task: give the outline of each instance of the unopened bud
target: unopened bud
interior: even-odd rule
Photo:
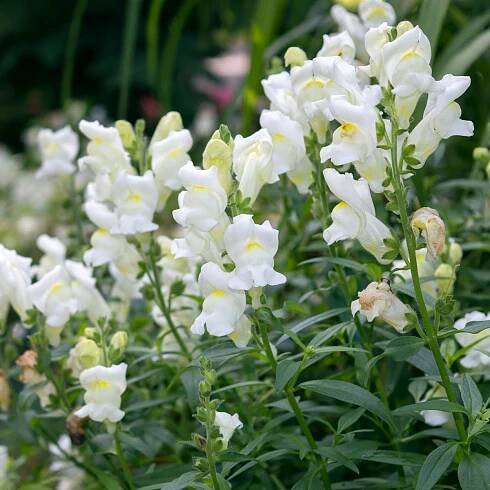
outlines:
[[[112,337],[110,343],[110,347],[111,347],[116,350],[124,351],[126,349],[128,342],[128,335],[126,331],[117,331]]]
[[[84,337],[86,337],[88,339],[94,339],[97,334],[96,330],[95,329],[91,327],[88,327],[84,329]]]
[[[284,61],[286,66],[302,66],[307,59],[306,53],[302,49],[298,47],[289,47],[286,52],[284,56]]]
[[[399,23],[398,24],[396,28],[397,32],[397,36],[400,36],[405,33],[414,28],[413,24],[409,21],[406,21],[406,20]]]
[[[217,167],[218,171],[218,177],[221,185],[227,193],[231,190],[232,180],[231,172],[232,160],[232,149],[231,145],[225,143],[222,139],[213,137],[208,143],[203,153],[203,168],[207,169],[213,166]]]
[[[426,260],[432,260],[443,251],[445,243],[445,226],[443,221],[436,210],[428,207],[422,207],[416,211],[412,216],[410,224],[415,236],[421,235],[425,241],[427,246],[427,251]]]
[[[473,158],[476,160],[480,160],[484,162],[486,162],[490,161],[490,151],[488,148],[484,147],[475,147],[473,151]]]
[[[211,385],[206,381],[204,380],[199,383],[199,390],[202,396],[207,396],[210,394],[211,390]]]
[[[167,138],[171,131],[178,131],[183,129],[183,124],[182,119],[180,113],[173,111],[169,112],[161,118],[154,132],[153,136],[151,140],[151,144],[153,144],[166,138]]]
[[[134,131],[132,125],[128,121],[124,120],[119,120],[115,122],[115,126],[118,131],[124,147],[127,150],[132,147],[136,140]]]
[[[101,356],[100,350],[96,343],[93,340],[84,338],[85,339],[80,340],[75,347],[75,356],[80,366],[86,369],[93,367],[99,364]]]
[[[437,280],[437,284],[441,295],[445,295],[451,292],[454,280],[454,274],[453,269],[450,264],[445,263],[441,263],[437,268],[434,273]]]
[[[336,3],[351,11],[357,11],[359,5],[361,1],[362,0],[335,0],[335,4]]]
[[[450,242],[448,254],[450,261],[453,265],[459,264],[461,261],[463,255],[463,251],[461,245],[453,241]]]
[[[456,352],[457,349],[455,343],[452,339],[446,339],[441,343],[440,348],[442,356],[447,360],[445,361],[449,361]]]

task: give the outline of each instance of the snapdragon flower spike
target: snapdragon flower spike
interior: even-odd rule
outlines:
[[[18,255],[16,251],[8,249],[1,244],[0,245],[0,322],[3,322],[5,315],[6,317],[9,303],[23,321],[27,316],[27,310],[33,306],[28,292],[28,288],[31,283],[31,278],[32,274],[31,269],[31,259]]]
[[[234,139],[233,162],[233,170],[239,183],[238,188],[244,197],[250,198],[252,204],[255,201],[263,185],[276,182],[280,179],[274,169],[272,158],[273,148],[273,144],[271,136],[267,130],[262,129],[246,138],[238,134]]]
[[[80,382],[85,391],[84,397],[85,405],[74,413],[79,417],[88,417],[97,422],[103,422],[108,421],[113,423],[120,422],[126,413],[120,409],[121,403],[121,397],[127,387],[126,378],[127,365],[124,363],[113,365],[109,367],[97,366],[84,370],[80,375]]]
[[[91,269],[85,267],[81,264],[67,259],[63,265],[58,265],[45,275],[37,282],[28,287],[28,292],[31,300],[35,307],[46,316],[47,334],[51,345],[58,345],[61,331],[72,315],[78,312],[86,312],[91,321],[96,321],[109,315],[109,309],[106,302],[96,288]]]
[[[218,427],[223,443],[223,447],[226,449],[231,438],[236,429],[243,429],[243,424],[240,419],[238,414],[232,415],[226,412],[216,411],[214,424]]]
[[[400,333],[403,333],[408,323],[406,316],[411,310],[393,294],[388,284],[384,282],[371,282],[364,290],[359,293],[359,299],[355,300],[351,303],[351,307],[352,315],[355,316],[358,312],[365,316],[368,321],[371,322],[378,317],[394,328]]]
[[[446,139],[452,136],[472,136],[474,129],[473,122],[460,119],[462,109],[454,100],[463,94],[472,82],[468,76],[456,76],[448,74],[439,81],[432,83],[423,117],[407,138],[407,145],[415,145],[413,157],[419,161],[420,165],[411,165],[415,168],[421,167],[427,159],[437,148],[442,139]]]
[[[327,184],[332,193],[342,201],[333,208],[331,215],[333,222],[323,233],[324,240],[330,245],[340,240],[355,239],[382,264],[391,262],[382,257],[389,250],[383,241],[392,237],[389,228],[376,218],[374,206],[367,181],[363,179],[355,180],[351,173],[341,174],[333,169],[325,169],[323,173]]]
[[[38,146],[41,154],[42,162],[42,167],[36,172],[36,177],[49,177],[72,174],[75,170],[73,162],[79,151],[79,140],[78,135],[68,126],[57,131],[53,131],[49,129],[41,129],[38,134]]]
[[[189,162],[179,170],[179,177],[186,190],[180,192],[178,197],[179,209],[173,211],[173,216],[176,222],[182,226],[196,229],[205,232],[209,231],[221,222],[227,205],[227,195],[220,182],[218,174],[218,169],[215,165],[205,170],[194,166],[191,161]]]
[[[119,133],[115,127],[104,127],[98,121],[90,122],[82,120],[79,125],[80,131],[90,140],[87,147],[87,155],[79,159],[79,163],[80,169],[89,168],[95,175],[102,174],[108,175],[113,181],[116,177],[122,171],[133,174],[135,173],[130,161],[129,155],[124,149]]]
[[[204,264],[199,275],[198,281],[200,290],[204,300],[201,313],[195,320],[191,327],[191,331],[196,334],[202,335],[206,329],[210,335],[219,337],[229,335],[238,329],[246,307],[246,297],[244,292],[231,289],[229,285],[232,274],[224,271],[215,263],[209,262]]]
[[[274,270],[274,257],[278,249],[278,231],[273,228],[267,220],[261,225],[254,223],[252,215],[244,214],[234,217],[233,222],[226,230],[224,236],[225,247],[229,257],[236,265],[228,285],[234,289],[247,290],[268,285],[278,285],[286,282],[286,277]]]
[[[475,334],[465,332],[465,328],[467,323],[475,321],[486,321],[490,320],[490,314],[485,315],[484,313],[477,311],[473,311],[466,314],[455,322],[454,329],[461,331],[455,335],[456,340],[463,348],[474,344],[460,361],[461,365],[468,369],[486,369],[490,364],[490,328],[484,329]]]

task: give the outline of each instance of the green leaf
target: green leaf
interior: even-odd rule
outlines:
[[[163,484],[160,488],[160,490],[182,490],[186,488],[193,482],[194,482],[199,474],[197,471],[192,471],[185,473],[180,476],[176,479],[170,482]]]
[[[412,356],[416,354],[423,346],[424,342],[421,338],[413,336],[400,336],[390,341],[387,345],[385,351],[385,355],[392,357],[397,361],[403,361]]]
[[[337,432],[343,432],[352,425],[365,413],[365,409],[361,407],[348,411],[338,419]]]
[[[451,0],[423,0],[419,13],[418,20],[418,24],[429,39],[432,49],[432,56],[436,53],[440,32],[450,1]]]
[[[299,367],[301,363],[297,361],[287,360],[280,361],[277,366],[276,371],[275,389],[279,392],[281,392],[289,381],[295,374]]]
[[[484,320],[482,321],[473,321],[469,322],[465,325],[464,332],[465,333],[478,333],[483,330],[488,329],[490,328],[490,320]]]
[[[440,446],[431,452],[427,457],[419,473],[415,490],[430,490],[439,480],[449,467],[457,451],[457,444],[453,443],[448,443]]]
[[[367,390],[352,383],[336,380],[315,380],[302,383],[300,387],[344,402],[349,403],[365,408],[392,426],[393,426],[393,419],[389,411],[379,399]]]
[[[122,487],[117,479],[109,473],[92,467],[92,471],[95,473],[97,480],[101,483],[103,490],[122,490]]]
[[[193,408],[197,406],[199,402],[199,383],[202,379],[199,367],[195,366],[191,366],[184,371],[181,376],[181,381],[183,385],[186,392],[187,398],[189,405]]]
[[[322,446],[318,448],[318,453],[330,460],[337,462],[351,470],[359,475],[359,470],[355,463],[353,462],[338,450],[332,447],[328,446]]]
[[[468,412],[474,415],[478,413],[481,409],[483,405],[483,401],[482,396],[476,384],[473,380],[469,374],[464,374],[460,388],[463,403]]]
[[[382,463],[387,464],[403,466],[413,466],[418,467],[422,464],[424,460],[424,456],[416,453],[403,452],[399,451],[385,450],[376,450],[376,451],[363,457],[364,460]]]
[[[458,477],[462,490],[474,490],[479,489],[486,490],[490,489],[490,458],[477,453],[472,453],[469,455],[465,455],[461,461],[458,468]]]
[[[395,409],[392,413],[396,416],[404,416],[408,415],[425,410],[438,410],[446,412],[466,412],[465,408],[459,404],[444,400],[434,399],[436,400],[430,400],[408,405]]]

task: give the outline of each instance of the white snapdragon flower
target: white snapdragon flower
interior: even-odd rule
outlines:
[[[127,387],[126,378],[127,365],[125,363],[109,366],[111,367],[97,366],[84,370],[80,375],[80,382],[85,391],[84,397],[85,405],[74,413],[79,417],[88,417],[97,422],[101,422],[108,421],[114,423],[118,422],[123,418],[125,413],[120,409],[121,401],[121,397]]]
[[[179,209],[173,211],[173,216],[176,222],[182,226],[196,229],[204,232],[208,232],[221,222],[227,205],[227,195],[220,182],[218,175],[218,167],[212,166],[206,170],[194,166],[191,161],[189,162],[179,170],[179,177],[186,190],[180,192],[178,197]]]
[[[267,220],[261,225],[254,223],[252,215],[242,215],[234,217],[233,223],[225,231],[224,240],[226,251],[236,267],[229,282],[231,288],[244,290],[269,285],[278,285],[286,282],[286,277],[274,270],[274,257],[278,249],[278,233]]]
[[[261,82],[266,96],[269,100],[271,110],[276,110],[296,121],[301,125],[304,135],[307,135],[309,131],[308,121],[306,115],[299,105],[293,90],[290,75],[286,70],[277,74],[273,74]]]
[[[86,312],[92,322],[109,315],[109,310],[105,301],[95,286],[95,280],[90,269],[77,262],[66,260],[63,265],[59,265],[46,274],[37,282],[28,287],[28,291],[31,299],[36,308],[46,316],[47,334],[52,345],[58,345],[61,331],[72,315],[78,312]]]
[[[365,27],[368,28],[376,27],[385,22],[390,25],[393,25],[396,21],[396,15],[394,9],[388,2],[381,0],[362,0],[358,6],[359,15]]]
[[[238,414],[231,415],[225,412],[216,411],[214,424],[218,427],[223,443],[224,448],[227,448],[229,441],[233,435],[235,430],[243,428],[243,424],[240,420]]]
[[[199,275],[198,281],[201,293],[204,298],[201,314],[195,320],[191,328],[192,333],[203,335],[205,327],[210,335],[219,337],[232,334],[238,327],[239,323],[243,316],[246,306],[246,297],[244,292],[231,289],[229,283],[234,274],[223,271],[219,266],[211,262],[204,264]]]
[[[366,30],[366,28],[360,18],[356,15],[347,11],[342,5],[335,5],[331,8],[330,13],[333,19],[338,25],[341,31],[347,31],[355,44],[357,56],[360,60],[364,61],[367,57],[364,45],[364,37]]]
[[[388,284],[384,282],[371,282],[365,289],[358,294],[359,298],[351,303],[351,307],[352,315],[355,316],[358,312],[365,316],[368,321],[371,322],[378,317],[394,328],[400,333],[403,333],[408,323],[405,315],[410,312],[409,308],[393,294]]]
[[[456,76],[447,74],[439,81],[433,83],[430,90],[427,103],[422,120],[417,125],[411,132],[406,143],[415,145],[414,158],[420,161],[420,167],[436,149],[442,139],[446,139],[452,136],[472,136],[474,127],[472,122],[460,119],[462,109],[454,100],[463,94],[469,86],[471,82],[470,78],[465,76]]]
[[[294,170],[306,156],[306,152],[301,125],[278,111],[265,110],[261,112],[260,121],[260,125],[268,131],[271,136],[273,145],[272,157],[273,171],[277,175]]]
[[[445,246],[445,225],[437,210],[427,207],[422,207],[415,211],[412,216],[410,221],[410,225],[415,236],[421,235],[427,246],[427,260],[434,260],[443,250]]]
[[[317,56],[318,57],[338,56],[342,58],[348,63],[352,63],[355,57],[356,51],[354,42],[347,31],[343,31],[339,33],[329,35],[327,34],[323,35],[323,43],[322,48],[318,51]]]
[[[297,187],[298,191],[302,194],[306,194],[314,179],[313,173],[314,169],[313,164],[306,154],[296,165],[294,169],[287,172],[287,175],[290,181]]]
[[[350,173],[341,174],[333,169],[324,169],[324,176],[330,191],[342,201],[334,207],[331,214],[333,222],[323,233],[324,240],[330,245],[340,240],[357,239],[363,248],[375,256],[379,263],[387,263],[390,262],[382,257],[389,250],[384,243],[385,239],[392,237],[390,229],[375,216],[375,210],[368,184],[364,179],[355,180]]]
[[[42,165],[35,175],[38,177],[48,177],[72,174],[75,170],[73,162],[79,150],[79,140],[78,135],[68,126],[57,131],[53,131],[49,129],[43,129],[38,132],[38,145],[41,155],[42,161]]]
[[[28,293],[28,288],[31,283],[31,259],[18,255],[16,251],[7,249],[0,243],[0,306],[0,314],[6,314],[8,303],[15,310],[22,320],[26,319],[28,309],[33,306]],[[0,315],[0,321],[3,320]]]
[[[128,173],[135,173],[130,161],[129,155],[125,150],[121,139],[119,133],[115,127],[104,127],[97,121],[91,122],[82,120],[79,125],[80,131],[90,140],[87,147],[87,155],[79,159],[79,164],[81,169],[88,168],[95,174],[107,174],[114,180],[121,170]]]
[[[158,263],[161,268],[162,280],[162,284],[170,284],[178,280],[181,280],[186,283],[196,282],[194,277],[196,266],[196,260],[181,257],[177,258],[172,249],[176,240],[162,235],[157,238],[157,243],[159,244],[162,256]]]
[[[466,354],[460,361],[462,366],[469,369],[480,368],[488,368],[490,365],[490,327],[474,334],[463,331],[469,322],[490,320],[490,314],[485,315],[484,313],[478,311],[474,311],[464,315],[464,317],[457,320],[454,325],[454,328],[462,332],[455,335],[457,342],[463,347],[476,343]]]
[[[264,184],[277,182],[279,178],[274,169],[272,158],[273,150],[273,144],[271,136],[267,130],[262,129],[245,138],[239,134],[235,138],[235,143],[233,153],[233,170],[239,183],[238,187],[244,197],[250,198],[252,204],[255,200]]]
[[[63,263],[66,256],[66,247],[61,240],[55,237],[51,237],[45,234],[38,236],[36,242],[37,246],[44,254],[41,258],[38,266],[33,268],[34,271],[37,277],[41,277],[53,269],[54,267]]]
[[[158,193],[153,173],[152,171],[147,171],[143,176],[136,176],[121,172],[116,179],[113,186],[113,193],[114,211],[116,219],[114,224],[110,230],[112,234],[132,235],[156,230],[158,227],[152,220],[158,204]]]
[[[171,131],[165,138],[153,143],[150,147],[150,153],[152,157],[152,167],[159,190],[162,193],[167,197],[171,191],[179,190],[182,186],[179,176],[179,170],[190,161],[189,152],[192,146],[193,142],[190,132],[186,129],[182,129],[177,131]]]

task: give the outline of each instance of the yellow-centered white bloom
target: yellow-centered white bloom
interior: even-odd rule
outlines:
[[[225,247],[229,257],[236,266],[228,285],[234,289],[247,290],[268,285],[278,285],[286,282],[286,277],[274,270],[274,257],[278,249],[278,233],[267,220],[261,225],[254,223],[252,215],[241,215],[234,217],[233,223],[226,229],[224,236]]]
[[[199,275],[198,281],[201,294],[204,298],[201,314],[194,321],[190,331],[196,334],[202,335],[206,329],[210,335],[219,337],[232,334],[238,327],[246,307],[246,297],[244,292],[235,290],[229,287],[229,283],[232,277],[232,273],[225,272],[219,266],[211,262],[204,264]]]
[[[388,284],[384,282],[371,282],[365,289],[358,294],[359,298],[351,303],[351,309],[353,317],[359,312],[370,322],[379,317],[382,320],[394,328],[400,333],[403,333],[408,323],[405,315],[410,312],[409,308],[393,294]]]
[[[427,207],[422,207],[413,213],[410,222],[412,230],[416,237],[421,234],[427,245],[427,260],[433,260],[443,251],[445,244],[445,225],[437,210]]]
[[[79,417],[88,417],[97,422],[101,422],[108,421],[114,423],[118,422],[123,418],[125,413],[120,409],[121,403],[121,397],[126,389],[126,376],[127,366],[124,362],[117,365],[113,365],[109,367],[97,366],[84,370],[80,375],[80,382],[85,391],[84,397],[85,405],[74,413]]]
[[[57,131],[53,131],[49,129],[41,129],[38,134],[38,145],[41,155],[42,163],[41,167],[36,174],[37,177],[48,177],[72,174],[75,170],[73,163],[79,149],[79,140],[78,135],[68,126]]]
[[[324,169],[324,177],[330,190],[341,202],[334,207],[331,214],[333,222],[323,233],[324,240],[330,245],[340,240],[355,239],[382,264],[389,263],[389,260],[383,259],[383,255],[389,250],[383,241],[392,237],[389,228],[376,218],[374,206],[367,181],[363,179],[355,180],[350,172],[342,174],[333,169]]]
[[[283,114],[279,111],[263,110],[259,119],[261,127],[267,130],[272,138],[273,148],[272,154],[273,172],[278,175],[294,170],[305,157],[306,153],[303,135],[301,125]]]
[[[454,328],[462,332],[455,335],[457,342],[463,347],[467,347],[474,344],[466,354],[460,361],[461,365],[467,369],[488,368],[490,365],[490,328],[484,329],[477,333],[473,334],[465,331],[467,323],[477,321],[490,321],[490,314],[485,315],[484,313],[478,311],[474,311],[466,314],[455,322]]]
[[[240,135],[236,135],[233,153],[233,170],[239,183],[238,189],[240,190],[243,196],[251,199],[251,204],[255,201],[263,185],[273,183],[279,180],[278,174],[274,171],[274,165],[272,160],[273,148],[273,142],[268,130],[262,129],[245,138]]]
[[[317,56],[318,57],[338,56],[342,58],[348,63],[352,63],[355,57],[356,51],[354,42],[347,31],[341,31],[343,32],[328,35],[328,34],[323,35],[323,43],[322,48],[318,51]]]
[[[365,61],[367,55],[364,46],[364,37],[366,30],[366,28],[360,18],[356,14],[349,12],[341,5],[335,5],[331,8],[330,13],[333,19],[339,25],[339,31],[347,31],[355,43],[357,56],[361,61]]]
[[[2,315],[6,314],[9,303],[23,321],[26,319],[28,309],[32,308],[32,303],[28,292],[28,288],[31,283],[31,259],[18,255],[16,251],[7,249],[0,243],[0,306],[0,321],[3,321]]]
[[[36,243],[37,247],[45,254],[41,258],[38,266],[32,267],[37,277],[41,277],[58,265],[62,264],[64,262],[66,254],[66,246],[58,238],[49,236],[45,234],[38,236]]]
[[[79,312],[85,312],[92,321],[97,321],[101,318],[107,317],[109,313],[107,304],[95,286],[95,280],[92,276],[92,270],[77,262],[66,260],[63,265],[59,265],[46,274],[37,282],[28,287],[28,292],[34,306],[46,316],[47,335],[52,345],[58,345],[61,331],[72,315]]]
[[[446,139],[452,136],[473,136],[473,122],[460,119],[462,109],[454,100],[463,94],[469,86],[471,81],[469,77],[463,76],[456,76],[448,74],[439,81],[433,83],[430,90],[426,107],[422,119],[412,131],[407,140],[407,144],[416,146],[413,157],[421,162],[414,167],[417,168],[423,165],[427,159],[436,149],[442,139]]]
[[[212,166],[208,169],[201,169],[188,162],[179,172],[179,178],[185,189],[179,193],[178,200],[179,208],[173,211],[173,216],[176,222],[184,227],[188,227],[207,232],[219,224],[225,211],[227,204],[227,195],[220,182],[218,175],[218,167]]]
[[[229,441],[233,435],[235,430],[243,428],[243,424],[240,420],[238,414],[231,415],[225,412],[216,411],[214,424],[218,427],[223,443],[224,448],[227,448]]]
[[[362,0],[358,6],[359,15],[366,28],[376,27],[385,22],[390,25],[394,24],[396,20],[396,15],[394,9],[388,2],[381,0]]]

